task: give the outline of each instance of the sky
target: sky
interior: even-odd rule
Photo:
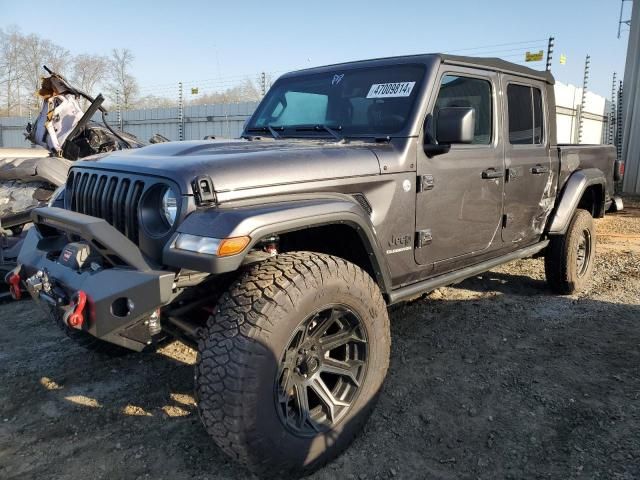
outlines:
[[[89,53],[109,54],[113,48],[129,48],[135,56],[132,72],[138,79],[143,94],[171,95],[179,81],[192,86],[224,88],[244,77],[254,78],[262,71],[278,74],[290,70],[345,61],[405,54],[443,52],[471,55],[501,56],[510,61],[524,61],[524,51],[546,50],[547,37],[555,36],[553,73],[560,82],[582,85],[585,54],[591,55],[591,77],[589,90],[610,97],[612,72],[616,71],[620,79],[624,69],[628,32],[617,38],[620,0],[491,1],[455,0],[440,2],[425,0],[365,1],[353,0],[203,1],[199,0],[177,1],[105,0],[98,2],[67,0],[60,2],[60,13],[54,13],[56,2],[0,0],[0,28],[16,25],[25,33],[36,33],[70,50],[72,54]],[[630,18],[631,2],[625,2],[625,19]],[[535,69],[544,69],[544,62],[527,64]],[[567,63],[561,66],[558,61],[560,54],[566,55]],[[50,11],[51,18],[42,18]]]

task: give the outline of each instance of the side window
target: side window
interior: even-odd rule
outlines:
[[[443,108],[450,107],[471,107],[475,109],[475,122],[474,139],[472,143],[477,144],[490,144],[492,137],[493,116],[491,83],[489,81],[475,78],[450,75],[445,75],[442,79],[440,88],[434,109],[433,115],[434,121],[434,128],[437,121],[438,111]]]
[[[532,87],[533,99],[534,127],[534,144],[542,144],[543,138],[543,110],[541,90]]]
[[[543,137],[543,112],[541,91],[539,89],[527,86],[514,84],[509,84],[507,88],[509,137],[510,144],[541,144]]]

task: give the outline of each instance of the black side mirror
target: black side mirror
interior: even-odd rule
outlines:
[[[425,125],[425,139],[424,150],[428,157],[431,157],[445,153],[449,151],[452,144],[467,144],[473,142],[475,127],[475,109],[471,107],[448,107],[440,109],[437,115],[435,138],[433,135],[433,116],[429,113]]]
[[[437,119],[437,125],[436,138],[438,143],[447,144],[467,144],[472,143],[474,137],[475,125],[475,109],[471,107],[449,107],[440,109]]]

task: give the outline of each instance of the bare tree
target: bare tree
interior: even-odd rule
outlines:
[[[37,95],[42,77],[45,73],[42,68],[45,64],[50,68],[58,73],[64,74],[71,58],[69,51],[64,48],[59,46],[48,40],[42,38],[35,34],[31,34],[23,37],[19,58],[23,81],[24,86],[28,96],[29,105],[37,107],[39,102]]]
[[[23,37],[18,28],[13,26],[4,31],[0,30],[0,95],[3,107],[0,109],[0,113],[8,115],[21,114],[20,85],[22,81],[22,72],[20,66],[20,53]]]
[[[175,107],[178,100],[151,94],[140,98],[136,100],[133,106],[135,108],[143,109],[152,108],[158,108]]]
[[[29,108],[37,110],[39,107],[40,100],[37,94],[40,87],[41,79],[45,74],[42,66],[46,65],[53,70],[59,73],[64,74],[71,58],[70,54],[68,50],[46,39],[44,39],[35,34],[32,34],[21,37],[19,57],[19,67],[21,74],[22,86],[25,92],[25,102]]]
[[[100,55],[84,54],[80,54],[73,59],[72,70],[72,79],[74,86],[93,96],[97,93],[95,91],[98,84],[104,82],[105,78],[109,71],[109,58]],[[88,102],[83,99],[83,103],[85,107]]]
[[[40,83],[40,79],[43,74],[42,67],[44,63],[45,49],[42,39],[33,33],[22,38],[22,43],[19,57],[20,67],[22,74],[23,84],[27,92],[29,103],[32,106],[36,105],[37,100],[35,94],[39,89]]]
[[[52,70],[58,73],[65,75],[69,74],[69,66],[73,64],[73,57],[67,49],[55,44],[48,40],[44,40],[44,46],[45,50],[44,63],[46,65]]]
[[[189,104],[199,105],[209,104],[232,103],[249,102],[261,100],[262,96],[259,88],[251,79],[247,78],[239,84],[231,88],[222,91],[201,95],[197,98],[190,101]]]
[[[110,75],[112,81],[109,86],[109,90],[113,101],[117,96],[124,110],[128,109],[132,107],[139,90],[137,82],[135,78],[130,72],[130,68],[134,58],[133,53],[128,49],[125,48],[121,49],[113,49],[110,61]]]

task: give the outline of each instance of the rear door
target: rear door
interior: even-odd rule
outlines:
[[[417,162],[418,177],[424,187],[417,193],[416,208],[417,242],[415,256],[417,263],[432,266],[435,272],[450,270],[469,256],[485,251],[491,246],[500,225],[504,169],[503,164],[503,145],[499,134],[501,122],[498,113],[498,75],[494,72],[487,72],[461,67],[445,66],[438,74],[438,89],[427,110],[437,119],[438,109],[448,107],[473,107],[475,111],[475,133],[473,143],[468,145],[452,145],[450,152],[429,158],[420,147]]]
[[[504,127],[506,180],[504,186],[504,202],[502,240],[506,243],[523,245],[537,240],[542,232],[548,215],[553,205],[552,167],[547,129],[549,113],[546,108],[545,85],[541,82],[531,81],[503,74],[502,80],[504,96],[506,102]]]

